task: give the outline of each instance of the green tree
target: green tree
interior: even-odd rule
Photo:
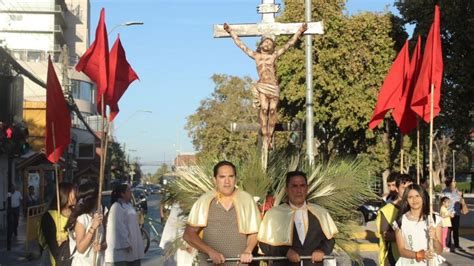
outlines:
[[[386,148],[374,148],[382,139],[381,134],[389,134],[384,128],[371,132],[367,126],[372,114],[378,92],[398,50],[406,37],[399,21],[391,13],[363,13],[352,16],[345,15],[345,1],[313,1],[313,20],[324,22],[325,32],[323,36],[317,36],[313,42],[313,79],[315,137],[319,147],[318,151],[323,160],[342,155],[352,155],[368,153],[382,163],[376,166],[378,171],[390,166],[390,159]],[[304,42],[283,56],[278,65],[278,72],[282,92],[281,99],[281,111],[284,117],[294,117],[305,119],[305,91]],[[278,19],[282,22],[304,21],[304,7],[299,0],[285,0],[285,12]],[[392,136],[388,135],[386,143],[392,145]],[[285,42],[288,37],[279,37],[278,43]]]
[[[141,167],[138,161],[134,161],[130,166],[131,168],[131,172],[133,172],[133,182],[140,183],[142,183],[143,173],[141,169]]]
[[[215,74],[211,77],[215,85],[215,89],[210,98],[202,100],[195,114],[190,115],[187,119],[186,128],[196,150],[200,152],[197,154],[201,157],[215,157],[228,154],[237,155],[242,154],[257,144],[257,132],[231,132],[230,125],[232,122],[241,123],[257,123],[257,112],[252,106],[252,97],[251,86],[252,80],[248,77],[241,78],[233,76]]]
[[[421,35],[424,41],[433,20],[434,4],[439,4],[441,13],[441,30],[444,60],[444,82],[441,92],[441,113],[434,123],[435,129],[439,129],[438,138],[448,137],[453,139],[452,147],[458,146],[468,158],[468,166],[473,165],[473,155],[472,142],[469,137],[473,123],[473,107],[472,100],[474,96],[474,76],[472,72],[474,68],[474,2],[459,0],[426,1],[406,0],[402,1],[398,0],[396,4],[405,23],[415,24],[414,36]]]
[[[110,142],[108,150],[108,159],[110,163],[110,174],[111,180],[117,179],[122,181],[126,181],[129,173],[130,167],[126,159],[125,154],[121,146],[118,142]]]

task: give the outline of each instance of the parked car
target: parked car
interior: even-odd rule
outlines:
[[[140,188],[132,188],[132,193],[136,201],[136,203],[144,212],[146,215],[148,208],[147,199],[147,195],[145,190]]]
[[[150,190],[151,188],[151,193],[154,194],[159,194],[160,192],[160,186],[155,184],[150,184],[152,185],[149,185]]]
[[[385,205],[385,202],[381,199],[377,200],[372,200],[368,201],[362,205],[357,209],[359,211],[361,215],[358,222],[360,224],[364,224],[370,221],[372,221],[376,219],[378,211],[381,208]]]

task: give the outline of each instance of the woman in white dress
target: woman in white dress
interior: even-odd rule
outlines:
[[[104,229],[102,225],[103,215],[96,212],[98,196],[98,185],[90,181],[79,186],[77,194],[77,204],[69,218],[65,228],[69,231],[70,237],[74,242],[75,245],[71,245],[73,255],[72,266],[76,266],[93,265],[94,253],[97,252],[96,265],[103,265],[103,251],[108,247],[103,240]],[[96,234],[99,234],[99,243],[95,243]]]
[[[434,217],[434,225],[429,226],[430,221],[429,216],[429,205],[425,196],[425,192],[418,184],[412,184],[405,189],[397,219],[393,224],[396,234],[396,241],[400,255],[400,257],[396,264],[397,266],[412,265],[429,265],[429,260],[434,259],[434,265],[440,265],[444,259],[440,256],[442,249],[441,236],[442,238],[441,218],[438,216]],[[434,250],[429,250],[428,245],[428,238],[433,238]]]
[[[132,193],[129,184],[120,184],[113,189],[111,197],[111,207],[108,213],[107,224],[106,240],[108,247],[105,253],[105,259],[106,265],[121,266],[137,266],[141,265],[141,260],[144,256],[144,245],[138,221],[137,213],[131,203]]]

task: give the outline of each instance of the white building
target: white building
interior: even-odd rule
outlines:
[[[80,112],[85,119],[92,122],[91,127],[97,132],[100,119],[97,115],[95,102],[96,88],[87,76],[74,70],[75,65],[80,57],[89,46],[90,5],[89,0],[0,0],[0,45],[9,51],[12,56],[21,66],[40,80],[46,82],[47,74],[48,54],[55,64],[56,72],[65,92],[71,94]],[[27,78],[23,78],[23,111],[22,118],[28,124],[31,119],[40,127],[36,130],[30,128],[30,139],[37,152],[44,144],[44,129],[46,92],[45,88]],[[69,151],[69,155],[64,154],[63,157],[70,156],[80,164],[80,160],[89,161],[94,160],[96,156],[96,139],[73,112],[72,121],[72,141]],[[7,185],[1,184],[0,189],[0,201],[4,200]],[[67,47],[67,58],[63,60],[63,47]],[[18,184],[22,182],[22,177],[18,176],[14,182]],[[66,66],[68,71],[63,71],[63,66]],[[20,121],[20,116],[15,119]],[[5,178],[1,182],[7,182]]]

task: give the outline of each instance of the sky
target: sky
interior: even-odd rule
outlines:
[[[115,138],[125,147],[125,151],[133,161],[138,159],[144,172],[154,173],[161,163],[171,163],[178,153],[194,153],[194,148],[185,128],[186,118],[194,113],[202,100],[210,96],[214,89],[214,84],[211,80],[212,74],[224,74],[257,78],[254,62],[235,46],[231,39],[226,38],[214,39],[212,31],[213,24],[232,23],[255,23],[261,20],[261,16],[255,11],[260,0],[90,0],[91,12],[90,28],[91,34],[91,44],[95,37],[95,32],[101,7],[105,7],[107,27],[109,31],[116,26],[131,21],[140,21],[145,23],[140,26],[118,27],[109,35],[109,48],[119,33],[129,62],[141,79],[133,83],[119,102],[120,112],[115,121]],[[397,11],[393,6],[393,0],[348,0],[346,6],[350,15],[363,11],[383,12],[388,9],[398,15]],[[254,50],[257,38],[245,38],[244,42]]]

